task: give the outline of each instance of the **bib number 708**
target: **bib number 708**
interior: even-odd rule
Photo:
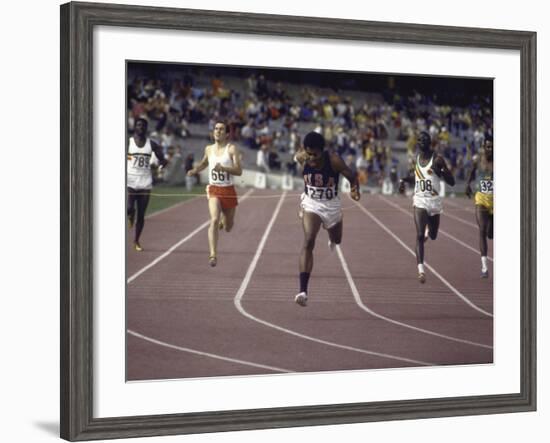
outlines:
[[[421,192],[428,191],[432,191],[433,189],[431,180],[420,180],[417,182],[417,186],[418,188]]]

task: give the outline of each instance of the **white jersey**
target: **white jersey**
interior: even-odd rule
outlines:
[[[138,147],[133,137],[130,137],[127,158],[127,187],[135,189],[152,189],[152,183],[151,160],[153,153],[151,143],[148,137],[143,147]]]
[[[221,155],[216,155],[216,145],[211,145],[208,156],[208,168],[209,184],[219,186],[229,186],[233,185],[232,175],[227,172],[219,171],[215,171],[214,168],[218,162],[225,167],[233,167],[233,162],[229,152],[229,144],[227,144],[224,149]]]
[[[419,156],[417,156],[415,164],[415,191],[413,197],[413,206],[419,208],[425,209],[428,213],[429,216],[440,214],[443,212],[442,201],[440,194],[441,184],[441,180],[434,172],[432,168],[435,156],[433,155],[426,166],[420,166]]]
[[[433,164],[435,156],[433,154],[426,166],[421,166],[419,156],[417,156],[415,164],[415,188],[414,195],[420,197],[428,198],[440,196],[441,180],[433,171]]]

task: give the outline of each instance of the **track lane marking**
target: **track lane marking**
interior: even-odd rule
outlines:
[[[170,210],[178,208],[188,203],[201,200],[202,198],[207,196],[204,194],[181,194],[184,195],[192,195],[192,197],[168,207],[152,213],[146,215],[145,218],[146,219],[152,218],[156,216],[170,211]],[[279,198],[279,195],[258,195],[260,196],[248,197],[249,198],[260,199]],[[294,193],[287,195],[290,197],[299,196],[301,193]],[[164,196],[180,196],[177,194],[168,194]],[[153,196],[154,194],[150,194]],[[244,199],[244,195],[242,198]]]
[[[443,229],[439,229],[438,232],[460,244],[462,246],[474,252],[478,255],[481,253],[476,249],[450,234]],[[412,213],[406,210],[397,204],[386,199],[385,197],[379,196],[380,199],[389,205],[395,208],[408,215],[412,215]],[[493,261],[492,257],[488,256],[489,261]],[[449,214],[445,213],[446,218]]]
[[[461,293],[453,286],[431,266],[426,262],[423,264],[449,288],[452,292],[469,306],[475,310],[487,316],[493,318],[492,314],[479,307]],[[415,258],[416,256],[415,252],[410,248],[395,234],[388,228],[376,217],[374,215],[358,202],[354,202],[362,211],[394,239]]]
[[[406,323],[401,322],[377,313],[363,303],[361,296],[350,273],[349,268],[339,245],[337,245],[336,250],[349,285],[356,303],[364,311],[377,318],[399,326],[405,327],[418,332],[461,343],[480,347],[489,349],[493,349],[493,346],[488,345],[467,340],[454,337],[417,327]]]
[[[126,280],[128,285],[130,283],[146,271],[151,268],[157,264],[172,253],[176,249],[184,243],[185,243],[210,224],[210,218],[199,226],[193,231],[171,247],[166,251],[147,265],[138,271]],[[246,193],[242,197],[241,201],[244,201],[254,190],[253,188]]]
[[[286,190],[282,195],[275,209],[271,219],[264,233],[239,289],[235,295],[234,302],[236,309],[244,316],[267,327],[304,339],[328,346],[346,350],[370,355],[425,366],[439,366],[436,364],[397,356],[339,344],[302,334],[297,332],[266,321],[256,317],[246,311],[242,305],[242,299],[247,288],[270,233],[286,195]]]
[[[190,202],[197,201],[198,201],[200,196],[196,196],[175,204],[166,208],[160,210],[152,213],[145,216],[145,219],[149,219],[161,214],[165,213],[169,211],[180,207]]]
[[[141,334],[129,329],[126,330],[128,334],[141,339],[160,346],[184,352],[229,362],[259,368],[270,370],[275,372],[290,373],[296,372],[290,370],[266,365],[255,363],[249,361],[232,358],[193,349],[182,347],[161,341]]]
[[[158,345],[173,349],[218,359],[270,370],[277,372],[291,373],[295,371],[269,366],[231,358],[196,350],[189,348],[185,348],[163,342],[128,329],[127,332],[134,336]],[[174,245],[168,250],[160,256],[128,279],[128,284],[144,272],[152,267],[165,258],[178,247],[190,239],[204,228],[210,224],[210,219],[197,228],[192,232]],[[254,190],[253,188],[243,195],[241,201],[246,200]],[[181,204],[197,199],[190,199],[180,204],[179,207]],[[166,210],[173,209],[173,206]]]
[[[467,212],[474,213],[474,210],[469,207],[462,206],[462,205],[451,202],[447,199],[446,200],[446,204],[449,204],[450,206]]]
[[[449,217],[458,221],[464,224],[474,228],[478,229],[478,227],[476,224],[472,223],[454,215],[447,212],[444,216]]]

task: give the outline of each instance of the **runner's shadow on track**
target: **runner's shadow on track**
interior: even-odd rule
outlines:
[[[58,437],[60,432],[59,423],[57,422],[35,422],[34,425],[36,428],[40,429],[48,434]]]

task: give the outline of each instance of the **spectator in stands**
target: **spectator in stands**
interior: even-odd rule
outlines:
[[[160,143],[165,153],[167,153],[169,147],[174,147],[175,141],[176,143],[176,138],[173,131],[170,127],[167,127],[161,132],[160,137]]]
[[[392,162],[392,163],[389,170],[389,177],[390,181],[392,184],[392,193],[394,194],[398,192],[398,187],[399,187],[398,183],[399,179],[397,167],[396,163]]]
[[[260,171],[265,172],[270,172],[270,170],[268,160],[268,151],[269,149],[267,144],[263,144],[260,148],[257,153],[257,157],[256,164]]]
[[[286,171],[291,175],[294,177],[298,173],[297,168],[297,163],[293,160],[295,159],[292,159],[286,163]]]
[[[257,80],[256,87],[256,91],[255,91],[257,96],[260,100],[264,100],[268,98],[269,94],[268,85],[267,81],[264,75],[260,75]]]
[[[256,141],[256,132],[254,123],[254,119],[248,119],[247,123],[241,129],[241,137],[243,140],[244,145],[252,149],[257,149]]]
[[[282,153],[286,152],[287,148],[287,143],[283,137],[281,131],[276,131],[274,135],[273,142],[273,146],[277,152]]]
[[[250,93],[251,93],[255,94],[257,83],[256,75],[255,73],[251,73],[248,77],[246,82],[247,84],[249,94]]]
[[[281,170],[281,163],[278,152],[275,149],[271,148],[273,149],[269,149],[268,158],[268,165],[270,170],[279,171]]]
[[[357,166],[355,156],[351,154],[348,154],[345,158],[345,162],[349,169],[355,174],[357,173]]]
[[[300,145],[300,138],[297,132],[297,129],[293,128],[290,133],[289,138],[289,152],[292,156],[297,151]]]
[[[193,176],[195,175],[187,175],[187,172],[193,169],[194,161],[194,155],[193,153],[189,153],[185,159],[184,166],[184,168],[186,176],[185,183],[186,181],[186,191],[191,192],[195,184],[198,184],[199,179],[199,175]]]
[[[211,82],[212,92],[214,96],[218,96],[223,87],[223,81],[220,77],[220,73],[216,73],[212,79]]]

